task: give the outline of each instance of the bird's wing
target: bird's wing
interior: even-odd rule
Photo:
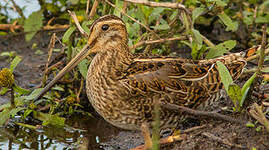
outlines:
[[[137,95],[148,95],[152,93],[159,93],[168,94],[167,96],[172,100],[178,99],[176,103],[187,104],[187,101],[195,101],[200,98],[208,98],[207,91],[206,87],[198,82],[195,82],[201,80],[207,76],[210,70],[214,67],[215,63],[209,64],[211,63],[206,64],[204,63],[200,64],[199,61],[194,61],[185,59],[177,58],[139,58],[134,61],[124,72],[122,76],[118,79],[120,82],[122,84],[130,90],[134,96]]]

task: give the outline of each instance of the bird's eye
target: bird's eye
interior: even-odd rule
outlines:
[[[104,24],[103,26],[102,24],[102,30],[106,31],[107,30],[109,29],[109,25],[108,24]]]

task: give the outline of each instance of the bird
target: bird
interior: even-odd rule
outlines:
[[[187,107],[193,109],[200,109],[219,99],[219,92],[223,87],[218,70],[217,61],[222,62],[227,68],[234,80],[239,78],[247,62],[242,53],[233,53],[212,59],[202,60],[198,60],[186,59],[178,57],[158,56],[152,56],[132,53],[128,47],[128,35],[125,23],[121,18],[113,15],[106,15],[97,19],[92,23],[86,44],[82,49],[57,75],[39,94],[36,99],[40,98],[47,91],[67,72],[74,68],[78,63],[90,55],[95,54],[89,66],[86,78],[86,92],[89,100],[94,109],[108,122],[113,125],[120,128],[130,130],[140,130],[141,124],[146,123],[152,126],[154,119],[154,107],[156,103],[160,105],[159,113],[160,123],[160,129],[175,128],[181,121],[185,115],[178,111],[162,106],[166,104],[170,104]]]

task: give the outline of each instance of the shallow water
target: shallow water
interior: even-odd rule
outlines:
[[[30,129],[20,126],[15,125],[11,125],[5,128],[0,128],[0,149],[35,149],[39,150],[48,149],[82,149],[97,150],[95,149],[114,150],[127,149],[132,148],[143,143],[143,139],[139,132],[125,131],[117,128],[111,125],[106,122],[101,118],[97,118],[86,116],[77,115],[67,120],[67,126],[63,128],[47,127],[43,127],[42,129],[34,130]]]
[[[16,0],[15,3],[22,9],[25,16],[26,17],[27,17],[33,12],[40,10],[41,7],[40,6],[37,0]],[[19,16],[19,14],[15,11],[13,10],[15,9],[7,9],[6,11],[3,9],[1,9],[1,13],[5,14],[6,15],[10,18],[12,19],[20,17]],[[8,4],[7,3],[7,2],[3,0],[3,1],[1,0],[0,3],[1,6],[6,6],[6,5],[10,7],[11,5],[12,7],[12,4],[10,0]]]

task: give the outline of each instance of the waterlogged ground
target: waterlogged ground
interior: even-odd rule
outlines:
[[[80,148],[93,149],[105,149],[109,150],[122,148],[125,149],[131,148],[135,145],[142,144],[143,141],[141,137],[140,133],[129,132],[125,131],[121,131],[107,123],[101,118],[94,118],[82,116],[71,117],[67,121],[67,126],[63,128],[49,127],[43,127],[37,130],[33,130],[19,126],[14,125],[10,124],[8,127],[0,129],[0,148],[3,149],[23,149],[21,148],[30,149],[76,149]],[[126,139],[127,136],[135,138],[133,139]]]
[[[39,129],[35,130],[16,125],[12,121],[5,127],[0,128],[0,149],[64,149],[115,150],[124,150],[132,148],[144,143],[141,133],[122,130],[112,126],[106,122],[91,109],[87,110],[93,115],[92,117],[76,114],[66,120],[67,126],[64,128],[59,128],[48,126],[44,126]],[[249,128],[238,124],[227,122],[201,118],[201,119],[191,120],[182,127],[183,129],[190,128],[194,126],[203,126],[203,128],[195,130],[187,134],[184,140],[173,144],[163,146],[163,149],[172,149],[176,150],[181,149],[185,149],[190,150],[195,149],[218,149],[222,150],[237,149],[250,149],[255,148],[261,150],[267,150],[269,147],[269,134],[264,132],[264,129],[258,132],[253,128]],[[0,52],[7,51],[16,51],[17,55],[21,56],[23,60],[18,66],[14,73],[17,84],[26,88],[30,88],[39,84],[41,80],[42,69],[47,59],[47,49],[51,33],[47,32],[43,32],[36,35],[32,42],[28,43],[24,42],[24,35],[0,37]],[[213,110],[224,107],[231,107],[232,105],[230,101],[225,98],[209,109]],[[251,120],[245,112],[238,114],[234,114],[226,111],[225,114],[243,120]],[[8,67],[7,57],[0,57],[0,67]],[[9,97],[8,96],[0,96],[0,105],[9,101]],[[35,54],[38,49],[44,52],[43,54]],[[42,124],[38,122],[31,122],[31,119],[28,124]],[[60,38],[62,32],[57,32],[57,34]],[[32,48],[34,42],[36,44],[35,48]],[[87,102],[87,98],[81,100]]]

